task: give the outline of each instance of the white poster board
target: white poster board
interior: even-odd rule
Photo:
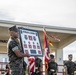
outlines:
[[[18,28],[19,30],[20,39],[22,47],[22,48],[24,52],[24,53],[28,53],[32,56],[42,56],[42,49],[40,41],[39,35],[37,31],[23,28],[18,27],[20,28]]]

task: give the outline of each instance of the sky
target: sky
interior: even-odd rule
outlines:
[[[76,27],[76,0],[0,0],[0,19],[10,20],[22,22],[33,23],[41,24],[50,25],[60,26],[64,26],[69,27],[67,26],[72,27]]]
[[[76,0],[0,0],[0,20],[3,20],[14,21],[28,23],[40,24],[47,25],[56,26],[67,27],[76,28]],[[69,51],[69,53],[73,53],[75,56],[76,48],[75,46],[76,42],[74,42],[74,43],[64,48],[64,54]],[[65,57],[64,55],[64,59],[65,59],[67,55],[67,53]],[[76,57],[73,58],[76,59]]]

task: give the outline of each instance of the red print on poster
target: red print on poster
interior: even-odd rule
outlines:
[[[33,48],[31,47],[33,46],[29,45],[28,44],[29,48]]]
[[[28,54],[28,50],[25,50],[25,53]]]
[[[40,49],[40,46],[37,46],[38,49]]]
[[[39,49],[38,53],[41,54],[41,51]]]
[[[36,49],[36,45],[33,45],[33,48]]]
[[[30,41],[31,39],[32,41],[32,36],[28,36]]]
[[[27,48],[27,44],[24,44],[24,48]]]

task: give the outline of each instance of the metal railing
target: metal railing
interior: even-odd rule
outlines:
[[[6,72],[9,72],[9,75],[10,75],[10,69],[6,69],[6,65],[9,63],[6,62],[0,62],[0,74],[4,75],[5,75]],[[57,74],[58,73],[57,75],[66,75],[66,72],[64,71],[64,67],[61,71],[58,70]],[[43,70],[42,73],[44,75],[48,75],[45,73],[47,72]],[[63,67],[65,66],[63,65],[58,65],[58,67]],[[45,66],[45,64],[42,65]],[[3,73],[4,73],[5,74],[3,74]]]
[[[4,75],[8,72],[9,75],[10,75],[10,69],[6,69],[6,65],[9,63],[6,62],[0,62],[0,75]]]

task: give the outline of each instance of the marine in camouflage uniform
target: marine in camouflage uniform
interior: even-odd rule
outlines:
[[[74,75],[74,72],[76,68],[76,64],[72,61],[72,56],[73,58],[72,54],[69,54],[68,57],[69,60],[64,64],[67,71],[67,74],[70,75]]]
[[[29,54],[24,54],[22,49],[19,43],[17,37],[18,39],[18,31],[16,27],[17,26],[12,26],[14,27],[9,28],[9,32],[11,37],[10,38],[7,45],[8,50],[9,64],[11,71],[11,75],[24,75],[23,63],[24,59],[23,57],[29,57]]]

